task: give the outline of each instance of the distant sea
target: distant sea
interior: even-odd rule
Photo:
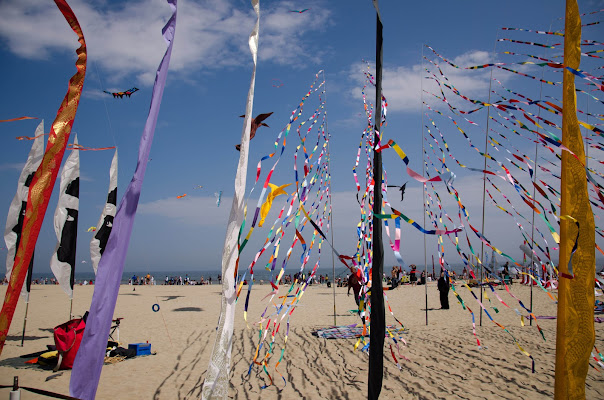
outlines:
[[[154,277],[157,285],[162,285],[165,281],[166,277],[179,279],[182,275],[183,281],[188,276],[190,280],[199,281],[203,275],[205,281],[211,277],[213,285],[218,283],[218,277],[222,272],[217,269],[213,270],[200,271],[182,270],[144,271],[124,271],[121,280],[121,284],[128,284],[129,280],[134,276],[138,277],[145,276],[149,273]],[[273,276],[276,276],[279,271],[268,271],[264,268],[260,268],[256,267],[254,271],[254,279],[256,283],[261,283],[258,281],[270,282]],[[76,284],[80,284],[85,281],[96,280],[94,272],[88,271],[86,272],[75,272],[75,278]],[[46,273],[37,273],[34,271],[32,279],[40,281],[53,278],[55,276],[50,271]],[[327,275],[333,281],[332,266],[321,266],[317,271],[317,275]],[[347,268],[336,266],[335,273],[335,277],[345,277],[349,272]],[[286,269],[284,275],[293,275],[299,271],[299,269]],[[459,265],[452,268],[458,275],[463,271],[463,265]],[[384,273],[388,276],[393,266],[384,266]],[[440,267],[436,264],[434,272],[438,275],[440,271]],[[428,265],[428,273],[432,274],[432,265]],[[423,266],[417,265],[419,272],[424,270]],[[312,269],[306,269],[304,273],[308,274]],[[243,277],[244,271],[240,271],[240,277]],[[249,273],[244,277],[249,281]],[[404,268],[408,271],[410,268]]]

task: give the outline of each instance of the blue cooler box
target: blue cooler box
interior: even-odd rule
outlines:
[[[151,353],[151,344],[149,343],[136,343],[132,344],[129,344],[128,347],[130,349],[134,349],[136,352],[136,356],[146,355],[150,355]]]

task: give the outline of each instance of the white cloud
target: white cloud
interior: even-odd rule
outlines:
[[[420,112],[422,98],[427,104],[442,104],[442,101],[426,93],[428,92],[441,96],[440,90],[434,79],[426,79],[425,76],[432,77],[423,70],[427,68],[441,80],[446,82],[435,67],[425,60],[423,63],[409,66],[383,66],[382,72],[383,76],[382,91],[388,102],[388,111]],[[443,73],[449,80],[448,84],[454,87],[467,97],[477,95],[483,98],[488,92],[490,73],[489,69],[470,70],[453,68],[431,53],[432,57],[428,57],[440,66]],[[491,62],[491,55],[484,51],[472,50],[451,59],[454,64],[464,67],[485,64]],[[358,99],[362,98],[360,88],[365,82],[363,72],[367,71],[367,63],[355,63],[350,68],[348,72],[350,80],[356,84],[350,91],[351,95]],[[464,105],[467,109],[468,102],[453,94],[450,90],[443,88],[449,102],[455,106]],[[374,88],[370,86],[365,89],[368,102],[374,103],[375,93]],[[375,74],[375,64],[370,64],[370,72]]]
[[[69,2],[80,23],[86,39],[90,65],[101,67],[107,74],[108,85],[116,84],[127,75],[136,74],[139,84],[152,84],[157,66],[165,50],[166,46],[161,34],[161,29],[169,17],[171,11],[164,0],[139,0],[120,3],[118,7],[109,7],[105,2],[93,5],[81,0]],[[178,6],[178,16],[174,47],[170,69],[185,74],[193,70],[214,69],[240,65],[248,65],[251,61],[248,46],[248,37],[256,20],[252,9],[237,9],[230,1],[214,0],[181,2]],[[14,54],[27,59],[48,59],[57,51],[74,51],[79,46],[73,33],[54,4],[32,0],[7,0],[0,4],[0,35]],[[329,16],[329,10],[317,10],[313,15],[290,13],[287,7],[294,7],[292,2],[283,2],[268,10],[261,10],[260,59],[287,65],[300,64],[300,58],[317,59],[303,41],[304,34],[324,28]]]

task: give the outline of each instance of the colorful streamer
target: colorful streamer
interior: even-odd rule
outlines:
[[[173,13],[161,32],[168,46],[157,71],[152,93],[150,109],[140,141],[137,167],[117,210],[113,225],[113,229],[98,267],[94,291],[86,326],[79,350],[75,359],[70,381],[70,393],[74,397],[90,400],[95,398],[103,364],[110,329],[130,239],[152,143],[168,71],[176,26],[176,0],[167,0]]]
[[[0,352],[2,351],[14,313],[19,293],[27,273],[27,268],[32,257],[37,239],[54,185],[69,138],[81,95],[86,71],[87,50],[85,40],[80,26],[75,15],[65,0],[55,0],[55,3],[78,38],[80,46],[76,52],[79,56],[76,65],[77,71],[70,80],[68,90],[58,111],[57,116],[52,125],[47,147],[43,159],[32,180],[28,197],[28,203],[23,223],[22,236],[16,256],[11,277],[5,296],[5,300],[0,315]]]

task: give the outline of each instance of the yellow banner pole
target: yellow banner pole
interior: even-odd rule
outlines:
[[[583,165],[567,151],[562,151],[561,182],[561,216],[569,216],[575,219],[577,223],[568,218],[561,219],[561,236],[559,260],[559,277],[555,379],[555,400],[585,399],[585,381],[589,366],[589,357],[595,341],[594,323],[595,233],[594,219],[588,196],[583,142],[577,118],[574,76],[569,70],[565,69],[563,79],[563,144],[578,156]],[[576,0],[566,0],[564,52],[564,65],[577,70],[580,62],[581,21]],[[577,239],[577,249],[573,255],[572,250]]]

